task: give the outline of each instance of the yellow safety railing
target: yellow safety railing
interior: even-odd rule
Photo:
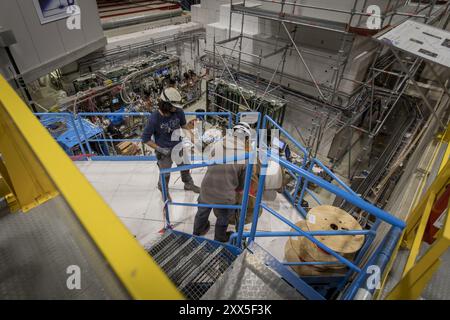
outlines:
[[[417,259],[426,227],[428,223],[432,208],[436,200],[445,192],[446,188],[450,183],[450,161],[448,161],[450,153],[450,145],[445,154],[444,161],[442,162],[438,176],[428,189],[426,193],[412,211],[407,220],[407,226],[404,232],[402,245],[410,250],[403,272],[401,279],[387,296],[387,299],[393,300],[402,299],[417,299],[420,295],[433,275],[439,267],[441,255],[445,253],[450,244],[450,231],[449,204],[447,204],[447,213],[442,227],[436,235],[436,239],[433,243],[419,259]]]
[[[0,75],[0,174],[3,178],[3,189],[11,191],[9,198],[14,198],[17,207],[25,212],[60,194],[65,200],[84,228],[111,267],[122,284],[127,290],[132,298],[139,299],[179,299],[183,298],[174,285],[138,242],[129,232],[119,219],[75,166],[69,158],[7,82]]]

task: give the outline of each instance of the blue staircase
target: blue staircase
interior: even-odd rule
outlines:
[[[294,278],[299,279],[289,269],[279,264],[273,264],[276,260],[261,248],[256,245],[241,251],[229,245],[175,231],[167,230],[161,238],[147,248],[148,252],[186,298],[191,300],[230,299],[236,300],[261,299],[279,299],[300,300],[305,299],[302,294],[287,283]],[[302,283],[307,292],[308,285]]]
[[[200,299],[228,268],[236,258],[236,254],[234,254],[223,245],[219,245],[211,241],[190,235],[169,230],[155,243],[148,248],[147,251],[183,294],[189,299],[196,300]]]

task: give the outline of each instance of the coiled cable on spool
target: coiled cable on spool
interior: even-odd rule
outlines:
[[[345,272],[346,268],[345,264],[339,263],[339,260],[327,252],[305,237],[290,237],[285,246],[285,257],[288,262],[329,262],[334,264],[293,266],[292,268],[300,275],[318,275],[340,273]],[[337,207],[326,205],[323,205],[312,208],[305,219],[296,223],[298,227],[306,232],[315,231],[363,230],[360,224],[347,212]],[[323,236],[321,235],[314,238],[348,260],[352,260],[363,245],[365,237],[364,235],[343,235]],[[295,232],[295,230],[290,231]]]

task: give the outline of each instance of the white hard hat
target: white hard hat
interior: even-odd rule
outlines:
[[[164,89],[161,95],[161,100],[164,101],[171,102],[174,106],[179,107],[182,105],[182,97],[178,90],[175,88],[172,87]]]

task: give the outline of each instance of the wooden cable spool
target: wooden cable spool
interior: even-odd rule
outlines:
[[[300,221],[295,224],[304,231],[327,231],[350,230],[362,230],[361,226],[350,214],[339,208],[327,205],[323,205],[314,208],[309,211],[306,221]],[[290,237],[285,246],[285,257],[288,262],[338,262],[338,259],[320,248],[305,237]],[[315,236],[316,239],[345,258],[351,260],[353,259],[356,253],[362,246],[364,242],[364,235],[344,235],[340,236]],[[342,264],[336,264],[334,265],[326,265],[294,266],[293,269],[300,275],[322,275],[327,274],[340,273],[345,271],[346,266]],[[290,231],[295,232],[295,230]]]

